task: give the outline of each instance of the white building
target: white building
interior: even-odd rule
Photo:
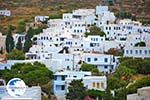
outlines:
[[[150,38],[150,34],[146,33],[139,33],[141,34],[131,35],[129,36],[127,40],[129,42],[127,42],[125,47],[124,50],[124,56],[127,57],[143,58],[150,58],[150,42],[149,44]],[[141,43],[139,42],[144,42],[145,44],[145,46],[136,46],[137,43]]]
[[[2,33],[0,33],[0,50],[3,50],[1,51],[5,50],[5,47],[6,35],[2,35]]]
[[[7,10],[0,10],[0,16],[11,16],[11,11],[6,9]]]
[[[60,34],[63,32],[64,32],[65,28],[65,24],[63,20],[61,19],[52,19],[48,20],[47,24],[49,28],[49,31],[47,32],[54,34],[54,33],[59,35]]]
[[[136,91],[138,92],[134,94],[131,94],[127,95],[127,100],[150,100],[150,87],[142,87],[144,88],[140,88]]]
[[[25,39],[25,34],[13,34],[13,36],[15,47],[17,45],[19,38],[20,38],[22,45],[22,47],[24,47]]]
[[[93,53],[84,53],[82,58],[85,63],[89,64],[96,65],[96,66],[99,70],[100,71],[106,73],[114,72],[118,65],[118,60],[112,55],[101,54]]]
[[[80,9],[76,10],[73,10],[72,13],[67,13],[63,14],[63,20],[65,21],[66,25],[70,25],[70,21],[73,20],[77,20],[85,22],[85,25],[90,25],[94,24],[95,18],[95,9]]]
[[[116,19],[115,15],[114,14],[114,13],[109,11],[108,6],[96,6],[96,14],[97,16],[95,22],[96,20],[96,25],[99,26],[104,25],[110,23],[114,23],[114,22]]]
[[[46,21],[49,17],[50,16],[35,16],[35,22],[42,22]]]
[[[10,96],[6,90],[6,87],[5,86],[1,86],[0,88],[1,92],[0,91],[1,95],[0,93],[0,99],[3,100],[42,100],[41,93],[41,88],[38,86],[28,87],[27,86],[26,91],[22,96],[16,97],[14,97]]]
[[[93,89],[102,91],[106,91],[105,90],[107,86],[107,80],[105,76],[91,76],[91,72],[82,72],[82,71],[80,72],[76,71],[78,72],[69,71],[66,71],[62,72],[56,72],[54,75],[53,88],[53,92],[56,97],[57,95],[57,98],[61,98],[60,100],[64,100],[62,98],[65,98],[65,96],[68,91],[69,82],[70,84],[72,80],[82,80],[80,79],[84,80],[82,81],[84,85],[87,89]]]

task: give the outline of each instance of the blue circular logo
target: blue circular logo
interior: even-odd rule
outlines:
[[[16,97],[22,96],[25,92],[26,90],[26,86],[24,81],[19,78],[14,78],[12,79],[8,82],[8,83],[6,87],[7,91],[11,96]]]

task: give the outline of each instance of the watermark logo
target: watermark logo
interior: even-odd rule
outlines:
[[[6,87],[7,91],[11,96],[16,97],[22,96],[25,92],[26,90],[26,86],[24,81],[19,78],[14,78],[12,79],[8,82],[8,83]]]

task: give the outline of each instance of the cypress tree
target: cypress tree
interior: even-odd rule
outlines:
[[[22,48],[21,37],[20,38],[19,36],[18,41],[16,45],[16,49],[21,50],[22,50]]]
[[[5,43],[6,47],[6,51],[9,53],[10,52],[14,49],[14,41],[12,35],[12,30],[13,30],[11,25],[10,24],[6,38],[6,42]]]
[[[34,33],[32,28],[29,28],[29,29],[25,37],[24,50],[24,52],[28,52],[31,46],[32,46],[32,42],[31,38],[32,38]]]

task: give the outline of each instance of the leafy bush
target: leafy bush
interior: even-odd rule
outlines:
[[[143,78],[139,80],[137,80],[134,84],[130,85],[127,89],[127,93],[129,94],[134,93],[136,93],[138,88],[141,88],[146,86],[150,86],[150,76],[148,76]]]
[[[135,44],[136,48],[137,46],[141,47],[145,47],[146,45],[146,43],[142,41]]]
[[[32,64],[31,63],[21,64],[16,64],[12,66],[11,70],[0,71],[0,75],[2,75],[1,77],[7,81],[11,79],[12,78],[17,78],[15,77],[23,79],[27,85],[33,86],[40,85],[40,86],[43,85],[47,84],[53,77],[52,74],[54,73],[47,68],[46,67],[45,65],[38,62],[36,62]]]
[[[90,32],[86,32],[85,35],[86,37],[90,35],[96,35],[105,36],[105,34],[100,28],[96,26],[92,26],[91,28],[90,26]]]
[[[99,71],[95,65],[88,64],[84,63],[83,65],[82,63],[80,70],[84,71],[88,71],[92,72],[92,75],[103,75],[103,73],[99,72]]]
[[[7,58],[7,59],[12,60],[24,60],[25,59],[25,55],[23,51],[15,49],[13,50],[11,51],[13,52],[8,53]]]

